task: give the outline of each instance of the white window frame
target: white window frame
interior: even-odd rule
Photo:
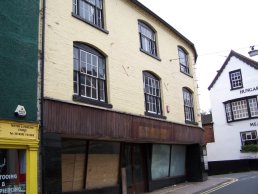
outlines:
[[[195,122],[194,108],[193,97],[193,93],[186,88],[183,88],[183,93],[184,109],[185,117],[185,121],[188,122],[192,123]]]
[[[255,145],[256,144],[258,144],[258,142],[257,131],[256,130],[250,131],[240,132],[240,134],[242,145],[247,145],[251,143],[246,144],[246,142],[251,141],[256,141]]]
[[[227,122],[231,122],[248,119],[258,118],[258,107],[257,96],[251,96],[243,98],[231,100],[231,101],[224,102]]]

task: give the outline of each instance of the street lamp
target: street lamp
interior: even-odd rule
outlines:
[[[252,57],[258,55],[258,50],[255,50],[254,47],[256,46],[250,46],[251,50],[251,51],[248,52],[249,56]]]

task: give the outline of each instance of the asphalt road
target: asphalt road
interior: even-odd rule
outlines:
[[[258,172],[251,172],[253,173],[239,174],[232,174],[231,177],[232,178],[236,180],[232,182],[232,183],[223,187],[218,187],[208,191],[202,193],[209,194],[258,194]]]

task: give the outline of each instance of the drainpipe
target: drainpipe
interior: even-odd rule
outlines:
[[[42,194],[46,193],[45,192],[45,158],[44,139],[44,124],[43,119],[44,119],[43,115],[44,99],[44,75],[45,49],[45,14],[46,4],[46,0],[43,0],[42,3],[42,28],[41,47],[41,88],[41,92],[40,113],[41,118],[40,123],[40,136],[41,154],[41,188]]]

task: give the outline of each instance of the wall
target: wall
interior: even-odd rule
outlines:
[[[37,106],[36,102],[37,98],[37,81],[38,47],[38,28],[39,0],[13,0],[11,1],[0,1],[0,21],[1,25],[0,32],[0,69],[1,67],[0,76],[0,89],[1,93],[0,98],[1,105],[0,106],[0,119],[16,119],[14,112],[18,104],[19,105],[23,105],[27,112],[27,116],[21,120],[28,121],[37,121]]]
[[[258,119],[253,119],[228,123],[227,124],[225,110],[223,102],[233,99],[245,97],[247,96],[258,95],[258,90],[244,93],[239,92],[243,89],[233,90],[231,92],[231,87],[229,77],[229,72],[234,70],[241,69],[242,77],[243,81],[244,89],[252,88],[258,86],[257,70],[250,66],[246,64],[234,56],[229,60],[229,61],[224,70],[217,81],[211,89],[210,94],[211,103],[214,125],[214,129],[215,143],[211,143],[207,144],[208,156],[208,161],[234,160],[253,158],[258,158],[257,154],[246,153],[244,154],[240,152],[241,147],[241,143],[240,132],[254,130],[258,130],[258,126],[250,126],[250,123],[258,122]]]
[[[146,70],[154,72],[161,78],[162,100],[162,107],[167,120],[181,123],[185,123],[183,104],[182,87],[188,86],[195,94],[195,115],[196,121],[200,121],[198,112],[199,108],[195,78],[195,72],[193,78],[181,73],[179,67],[177,46],[181,45],[189,52],[191,69],[194,73],[194,61],[193,52],[188,44],[181,39],[174,33],[154,18],[141,10],[129,1],[125,0],[111,0],[105,1],[104,18],[105,16],[105,28],[109,33],[105,33],[81,21],[72,16],[72,1],[54,0],[56,1],[47,1],[46,24],[45,82],[45,97],[61,100],[67,102],[80,104],[72,100],[73,90],[73,41],[81,41],[93,45],[101,50],[107,57],[107,74],[108,102],[113,105],[113,110],[125,112],[140,115],[144,115],[144,105],[143,82],[142,72]],[[159,61],[143,53],[139,50],[140,46],[138,30],[138,19],[146,21],[157,31],[158,54],[162,61]],[[171,113],[165,112],[166,105],[170,105]]]

